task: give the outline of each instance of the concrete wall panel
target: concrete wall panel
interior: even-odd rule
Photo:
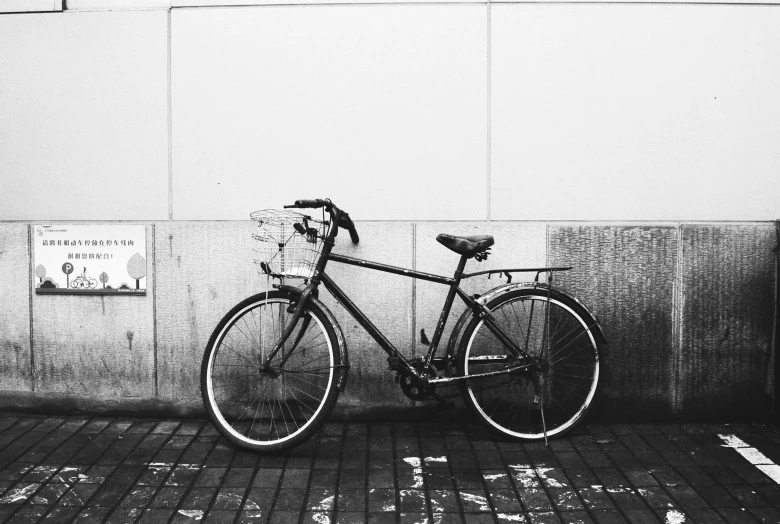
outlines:
[[[478,219],[486,218],[487,114],[487,23],[485,6],[314,6],[176,10],[172,12],[173,207],[175,219],[242,219],[254,208],[280,206],[301,198],[331,197],[357,220]]]
[[[152,11],[0,15],[0,173],[6,197],[0,207],[0,220],[143,220],[168,218],[167,15],[165,11]]]
[[[181,411],[202,410],[200,391],[200,365],[209,337],[221,318],[240,301],[266,289],[266,277],[259,275],[252,259],[253,241],[251,237],[255,225],[250,221],[240,222],[215,222],[211,223],[171,222],[158,224],[156,230],[157,277],[156,286],[157,297],[158,367],[159,393],[162,400],[173,402]]]
[[[555,274],[554,284],[573,294],[595,313],[599,319],[608,343],[601,355],[600,391],[592,416],[615,420],[633,417],[644,420],[660,416],[669,416],[673,413],[675,379],[674,375],[675,349],[673,314],[678,242],[677,228],[658,226],[561,226],[550,226],[549,241],[549,261],[553,266],[574,266],[574,270]]]
[[[538,267],[545,265],[546,257],[546,225],[494,223],[433,222],[418,224],[416,228],[416,266],[419,271],[452,277],[457,266],[460,256],[438,243],[435,237],[441,233],[463,236],[489,234],[494,237],[495,243],[487,260],[480,263],[472,259],[467,263],[465,271],[471,273],[490,269],[507,268]],[[429,340],[433,337],[448,290],[447,286],[423,281],[416,281],[416,329],[415,338],[417,354],[425,354],[428,348],[420,344],[420,330],[424,329]],[[506,278],[494,275],[488,280],[487,276],[480,276],[462,281],[461,288],[469,294],[482,293],[506,282]],[[462,301],[456,297],[452,310],[446,324],[440,347],[443,352],[453,327],[465,307]],[[513,282],[533,279],[535,273],[521,273],[513,275]]]
[[[336,263],[331,263],[326,270],[336,283],[403,354],[408,356],[412,340],[412,280],[404,277]],[[344,309],[323,289],[321,299],[334,313],[344,332],[348,347],[351,368],[346,391],[339,399],[339,409],[350,409],[380,405],[406,405],[408,401],[394,382],[394,373],[388,371],[387,357],[384,351]],[[339,238],[333,252],[404,268],[411,268],[413,264],[413,225],[408,223],[389,223],[355,222],[362,241],[357,245],[352,245],[345,230]]]
[[[713,418],[736,417],[754,420],[765,418],[771,413],[774,390],[774,369],[772,341],[775,289],[775,252],[777,243],[774,226],[768,225],[732,226],[692,225],[683,227],[682,244],[680,335],[681,352],[677,370],[679,390],[676,406],[681,415]]]
[[[29,250],[28,229],[27,224],[0,224],[0,274],[3,282],[2,287],[3,296],[0,302],[0,391],[31,391],[32,385],[30,338],[30,280],[31,276]]]
[[[114,401],[118,402],[153,398],[155,389],[154,378],[155,370],[154,347],[153,289],[147,289],[147,296],[105,296],[33,295],[33,337],[36,380],[36,391],[60,397],[64,404],[70,396],[80,405],[87,398],[96,404]],[[156,278],[152,266],[152,226],[146,226],[147,271],[152,280]]]

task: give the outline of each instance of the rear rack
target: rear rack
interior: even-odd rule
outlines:
[[[544,267],[542,268],[526,268],[504,269],[495,269],[477,272],[473,273],[463,274],[462,277],[464,279],[487,274],[489,279],[494,274],[505,275],[507,279],[507,283],[511,283],[512,278],[510,273],[525,272],[536,272],[535,281],[539,282],[539,277],[541,273],[552,273],[558,271],[565,271],[572,270],[574,267]]]

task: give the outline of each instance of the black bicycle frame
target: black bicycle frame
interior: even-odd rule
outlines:
[[[487,307],[460,289],[459,285],[462,279],[485,274],[521,272],[537,272],[537,279],[540,272],[549,272],[571,268],[539,268],[491,270],[468,274],[462,273],[469,257],[462,255],[453,278],[436,275],[332,253],[340,221],[341,210],[332,215],[333,225],[329,234],[323,240],[324,244],[313,276],[301,295],[289,324],[274,348],[269,354],[263,367],[269,370],[271,360],[290,336],[302,314],[306,302],[317,290],[320,282],[380,346],[388,355],[391,369],[395,371],[402,369],[417,378],[424,385],[459,381],[507,373],[530,368],[537,364],[524,348],[519,347],[497,323]],[[487,327],[512,354],[505,359],[510,366],[505,369],[461,377],[450,376],[430,379],[423,374],[418,373],[410,363],[387,338],[324,271],[328,260],[387,273],[448,285],[449,289],[438,323],[425,358],[423,370],[428,370],[434,358],[456,295],[460,297],[477,318],[482,319]],[[448,352],[445,358],[448,370],[453,356]]]

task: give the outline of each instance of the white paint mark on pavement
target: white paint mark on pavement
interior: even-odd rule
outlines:
[[[479,509],[481,511],[491,511],[488,503],[486,497],[467,493],[460,493],[461,498],[465,501],[471,502],[476,504],[480,506]]]
[[[177,512],[187,517],[193,518],[196,520],[200,520],[203,518],[204,512],[201,510],[180,510]]]
[[[780,484],[780,467],[758,450],[743,441],[734,435],[727,435],[719,434],[718,436],[725,442],[724,447],[735,449],[739,453],[746,459],[778,484]]]
[[[407,457],[402,460],[413,467],[413,476],[415,482],[411,489],[418,489],[423,487],[423,481],[422,472],[421,461],[419,457]]]
[[[524,518],[521,514],[513,514],[515,515],[509,514],[500,513],[496,515],[499,519],[517,522],[526,522]]]
[[[670,510],[666,513],[665,520],[665,524],[683,524],[686,520],[684,514],[676,510]]]
[[[547,473],[553,470],[555,468],[535,468],[535,470],[540,479],[544,482],[550,487],[557,488],[562,488],[567,487],[566,485],[553,478],[548,477]]]
[[[28,499],[40,486],[40,484],[31,484],[21,488],[19,488],[12,490],[0,499],[0,504],[13,504],[13,503]]]
[[[506,477],[506,474],[502,473],[500,474],[487,474],[483,475],[484,479],[492,482],[493,481]]]

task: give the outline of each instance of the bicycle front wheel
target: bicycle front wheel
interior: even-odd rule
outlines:
[[[213,423],[223,436],[238,446],[252,450],[276,451],[296,446],[314,434],[322,425],[332,410],[338,395],[337,385],[341,364],[341,355],[334,328],[326,315],[313,299],[307,305],[292,334],[267,367],[263,365],[293,315],[287,310],[293,302],[284,292],[260,293],[240,303],[225,316],[215,329],[205,351],[201,371],[201,387],[204,404]]]
[[[493,372],[498,374],[466,381],[460,389],[466,404],[490,429],[503,436],[519,440],[532,440],[563,434],[583,418],[593,399],[599,378],[599,338],[592,332],[595,321],[584,307],[564,294],[551,290],[529,288],[512,291],[498,297],[487,304],[500,328],[538,364],[532,368],[500,373],[509,368],[518,367],[517,360],[507,356],[508,351],[482,319],[475,318],[465,329],[459,352],[458,361],[460,373],[465,376]]]

